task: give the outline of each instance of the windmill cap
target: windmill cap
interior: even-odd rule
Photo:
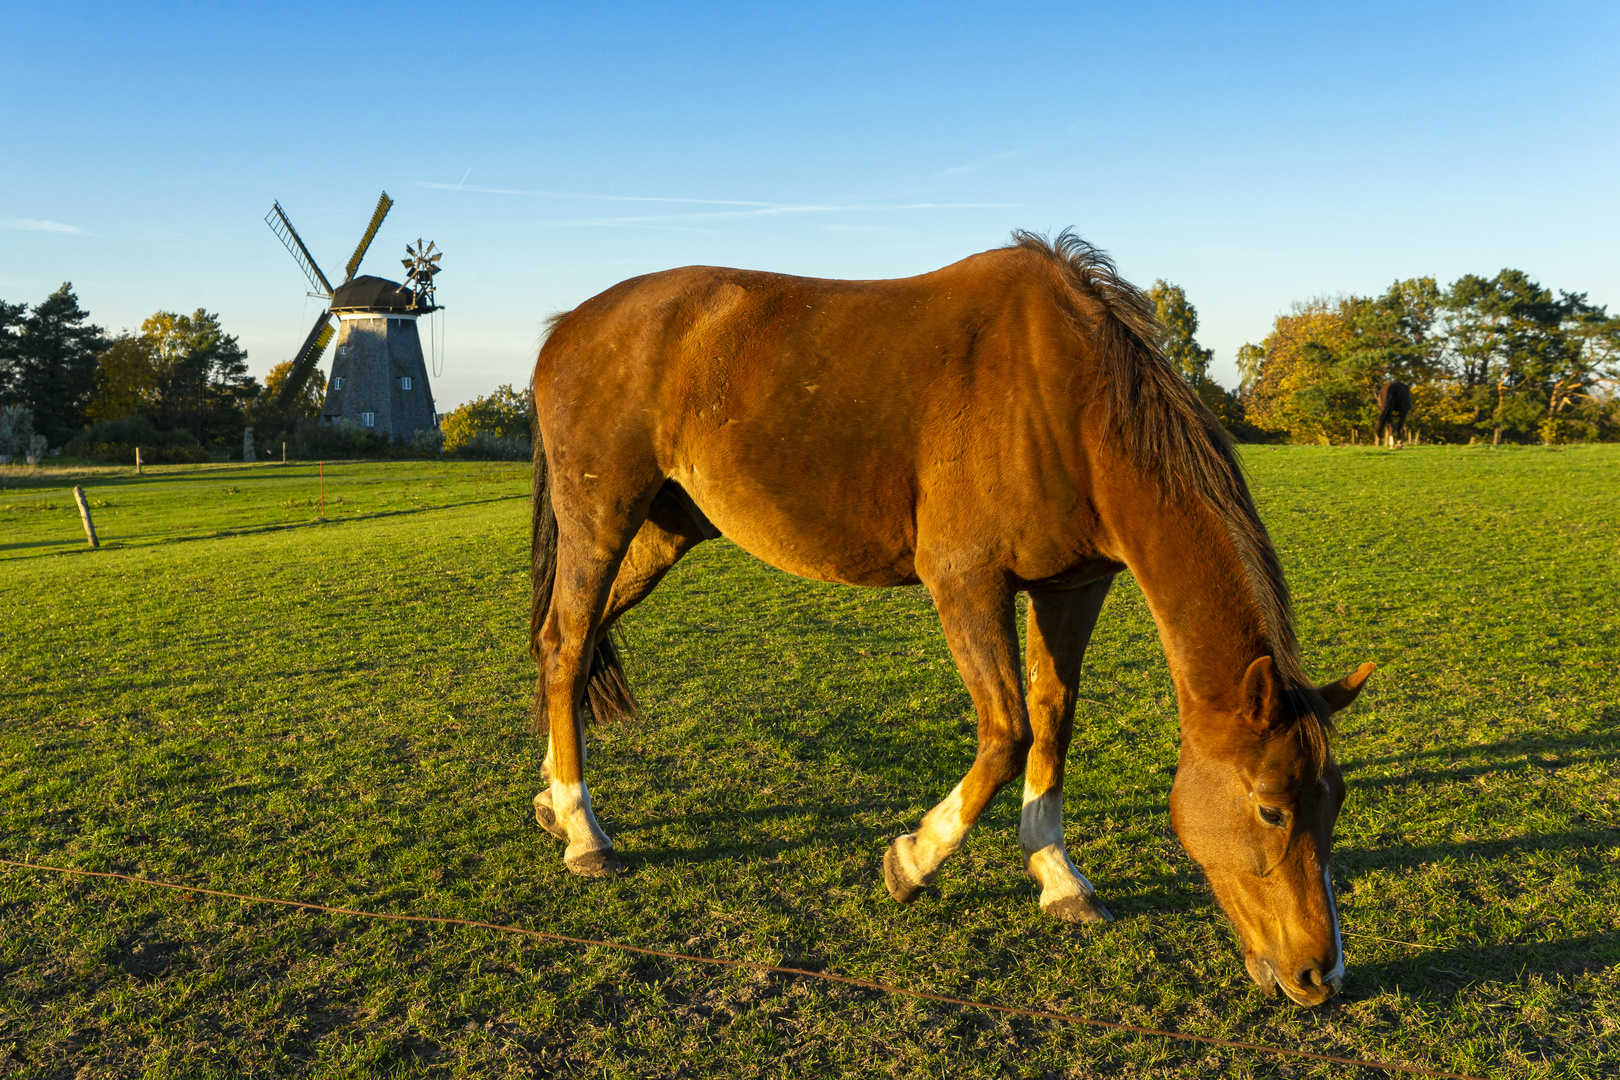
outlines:
[[[395,282],[374,276],[362,275],[334,290],[329,309],[334,312],[369,311],[418,314],[437,309],[429,305],[417,305],[415,292]]]

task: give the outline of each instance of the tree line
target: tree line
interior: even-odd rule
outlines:
[[[245,426],[258,426],[262,438],[318,416],[325,383],[318,371],[309,381],[291,417],[275,413],[270,406],[292,366],[289,360],[274,366],[262,385],[247,370],[247,351],[223,328],[217,315],[200,308],[190,314],[159,311],[143,321],[139,330],[110,335],[90,320],[69,283],[34,306],[0,301],[0,404],[55,446],[69,445],[73,451],[99,457],[98,449],[124,458],[132,444],[141,444],[149,460],[199,458],[239,444]]]
[[[1442,288],[1432,276],[1394,282],[1381,296],[1309,300],[1278,316],[1261,344],[1244,344],[1238,355],[1243,422],[1269,435],[1299,442],[1369,440],[1377,418],[1376,392],[1386,381],[1400,380],[1412,388],[1414,408],[1408,423],[1436,442],[1540,442],[1615,441],[1620,432],[1620,320],[1581,293],[1551,292],[1519,270],[1505,269],[1491,278],[1468,274]]]
[[[1245,343],[1237,357],[1242,382],[1235,390],[1221,386],[1207,373],[1213,352],[1197,343],[1198,314],[1182,288],[1160,279],[1149,291],[1161,328],[1163,353],[1211,409],[1239,439],[1305,442],[1371,440],[1378,388],[1395,378],[1411,386],[1415,406],[1407,424],[1432,441],[1620,441],[1620,319],[1579,293],[1549,291],[1520,270],[1505,269],[1494,276],[1465,275],[1442,288],[1432,276],[1394,282],[1381,296],[1308,300],[1279,315],[1260,344]],[[0,397],[8,439],[32,431],[86,455],[124,457],[131,442],[143,443],[156,457],[201,458],[238,443],[245,426],[256,426],[261,440],[292,433],[312,450],[341,453],[341,433],[323,432],[317,422],[326,380],[316,371],[289,416],[270,407],[292,365],[287,360],[273,367],[262,385],[247,372],[247,353],[213,313],[157,311],[136,331],[110,336],[81,308],[69,282],[34,306],[0,301]],[[530,428],[526,395],[504,386],[445,417],[444,449],[486,456],[522,456]]]

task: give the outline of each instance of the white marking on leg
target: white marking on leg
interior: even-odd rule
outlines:
[[[1090,898],[1096,894],[1093,886],[1077,869],[1067,855],[1062,822],[1062,792],[1057,788],[1039,793],[1035,792],[1026,778],[1019,833],[1020,845],[1024,855],[1026,871],[1042,886],[1040,905],[1046,907],[1057,900],[1074,896]]]
[[[564,854],[565,860],[575,859],[591,852],[611,849],[611,843],[595,819],[591,809],[589,792],[583,781],[571,784],[553,780],[551,790],[553,811],[558,822],[567,834],[568,844]]]
[[[899,837],[895,843],[896,853],[903,868],[912,881],[926,885],[933,881],[945,859],[962,845],[971,826],[962,820],[962,799],[960,782],[944,800],[925,815],[916,832]]]

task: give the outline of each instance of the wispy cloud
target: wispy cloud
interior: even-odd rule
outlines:
[[[89,235],[84,229],[71,225],[48,220],[20,219],[0,219],[0,228],[16,231],[24,231],[79,235]]]
[[[780,204],[755,201],[708,199],[676,197],[614,195],[564,192],[545,190],[508,189],[473,185],[440,183],[419,181],[418,186],[438,190],[468,191],[474,193],[571,200],[649,203],[668,203],[760,207],[772,207]]]
[[[1047,148],[1052,145],[1050,141],[996,153],[965,164],[950,167],[937,171],[936,176],[952,176],[961,175],[977,171],[995,163],[1025,156]]]
[[[759,219],[795,215],[882,212],[907,212],[985,208],[1015,208],[1020,204],[1000,203],[916,203],[906,204],[785,205],[742,210],[578,218],[536,222],[539,228],[585,227],[613,227],[676,228],[680,222],[687,228],[694,228],[703,222],[712,224],[743,219]]]
[[[1019,204],[980,202],[944,203],[817,203],[799,204],[762,201],[661,196],[592,194],[541,190],[508,189],[425,182],[418,184],[429,189],[466,191],[486,194],[583,201],[701,206],[717,208],[712,210],[694,210],[660,214],[624,215],[579,218],[537,223],[542,227],[678,227],[674,223],[687,223],[687,228],[698,223],[792,215],[885,212],[902,212],[1015,207]]]

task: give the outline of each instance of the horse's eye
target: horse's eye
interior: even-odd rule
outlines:
[[[1279,808],[1261,805],[1258,809],[1261,818],[1268,824],[1275,826],[1281,826],[1285,818],[1285,812]]]

